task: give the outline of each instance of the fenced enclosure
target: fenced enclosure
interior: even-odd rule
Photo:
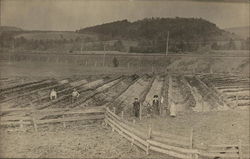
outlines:
[[[193,142],[193,129],[191,128],[188,136],[182,136],[153,130],[152,127],[149,127],[148,130],[144,129],[139,129],[134,126],[133,123],[129,123],[128,121],[124,120],[123,116],[119,116],[115,114],[115,109],[113,112],[108,108],[106,108],[105,117],[105,121],[112,129],[112,130],[117,132],[126,139],[131,142],[131,144],[137,146],[148,154],[152,151],[161,153],[166,154],[173,157],[184,159],[188,159],[211,158],[234,158],[245,159],[249,158],[249,145],[243,145],[241,141],[235,145],[207,145],[207,147],[194,147]]]

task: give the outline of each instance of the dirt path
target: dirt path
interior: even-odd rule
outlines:
[[[153,78],[146,75],[145,75],[133,84],[124,92],[117,98],[112,102],[111,107],[116,107],[117,113],[120,113],[123,109],[125,116],[131,116],[133,113],[132,104],[134,100],[134,98],[140,98],[144,92],[150,82],[150,80]]]
[[[179,76],[172,76],[172,91],[171,95],[172,99],[176,104],[176,109],[177,113],[180,112],[190,111],[190,108],[186,99],[187,98],[185,93],[183,93],[184,91],[182,88],[180,80],[181,77]]]
[[[154,95],[158,95],[159,99],[161,98],[161,92],[163,85],[163,78],[159,76],[157,76],[152,84],[152,85],[149,91],[146,96],[145,101],[144,99],[143,105],[152,104],[153,97]]]

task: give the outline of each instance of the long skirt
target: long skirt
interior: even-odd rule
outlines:
[[[173,103],[171,103],[170,110],[170,116],[175,117],[176,115],[176,105]]]

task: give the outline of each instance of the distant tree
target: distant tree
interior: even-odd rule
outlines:
[[[236,45],[233,39],[230,39],[228,46],[230,50],[235,50],[236,49]]]
[[[114,56],[112,63],[113,61],[113,67],[118,67],[119,66],[119,62],[117,58],[115,57]]]
[[[114,43],[114,48],[115,50],[120,51],[124,50],[124,46],[121,40],[119,40]]]

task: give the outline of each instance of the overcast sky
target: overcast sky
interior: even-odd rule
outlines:
[[[224,3],[188,1],[178,1],[156,0],[2,0],[1,13],[1,24],[8,26],[15,26],[31,30],[75,30],[81,28],[118,20],[127,19],[133,21],[147,17],[197,17],[197,18],[201,17],[214,23],[221,28],[224,28],[240,26],[249,26],[249,15],[250,3]]]

